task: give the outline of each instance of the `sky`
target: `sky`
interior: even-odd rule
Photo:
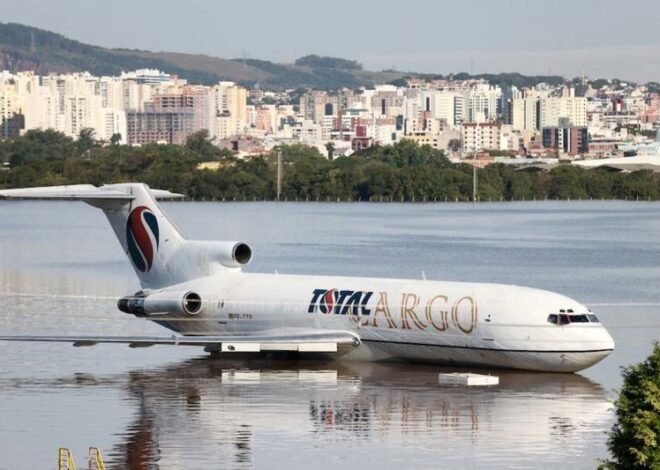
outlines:
[[[248,57],[291,63],[298,57],[308,54],[330,55],[358,60],[368,69],[375,70],[390,68],[405,71],[445,73],[468,72],[519,72],[527,74],[555,74],[573,77],[584,74],[592,78],[619,78],[638,81],[660,81],[660,0],[615,1],[611,0],[473,0],[469,1],[421,0],[381,0],[377,1],[337,0],[318,2],[298,0],[246,0],[240,1],[208,0],[0,0],[0,22],[17,22],[50,30],[83,42],[103,46],[206,54],[226,58]]]

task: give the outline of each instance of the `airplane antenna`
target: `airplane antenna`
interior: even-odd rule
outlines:
[[[425,272],[426,271],[423,271],[421,272],[422,280],[426,281],[427,279]]]

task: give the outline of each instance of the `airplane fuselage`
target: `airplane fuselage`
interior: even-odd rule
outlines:
[[[509,285],[389,279],[242,273],[237,271],[200,279],[170,287],[166,290],[195,292],[202,298],[202,309],[194,315],[156,315],[155,321],[184,335],[239,335],[259,331],[296,330],[347,330],[355,332],[361,340],[361,346],[343,355],[342,359],[375,361],[403,360],[482,367],[500,367],[558,372],[578,371],[599,362],[613,350],[615,344],[606,329],[600,324],[586,307],[567,297],[547,291]],[[567,324],[560,324],[559,315],[567,319]],[[572,323],[568,317],[582,321]]]
[[[103,210],[136,273],[143,291],[119,301],[118,306],[122,311],[152,320],[183,335],[170,337],[46,336],[0,336],[4,341],[48,341],[71,342],[78,346],[102,343],[121,343],[143,347],[158,344],[201,346],[209,351],[240,352],[288,351],[337,354],[346,359],[374,361],[402,360],[484,367],[498,367],[557,372],[573,372],[589,367],[606,357],[614,348],[614,343],[607,331],[585,306],[567,297],[542,290],[507,285],[387,279],[243,273],[242,269],[252,258],[252,249],[244,242],[222,241],[198,241],[186,239],[157,204],[157,199],[183,197],[163,190],[153,190],[140,182],[101,186],[82,185],[0,190],[0,198],[79,200]]]

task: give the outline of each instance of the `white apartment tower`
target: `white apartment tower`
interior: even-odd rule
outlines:
[[[239,86],[233,82],[220,82],[213,87],[213,101],[216,113],[216,124],[215,129],[210,132],[219,139],[226,139],[233,135],[243,134],[248,123],[247,96],[247,90]]]

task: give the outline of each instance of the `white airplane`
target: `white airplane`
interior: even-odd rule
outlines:
[[[437,281],[247,273],[241,270],[252,258],[252,248],[241,242],[186,240],[157,204],[157,199],[175,199],[183,196],[136,183],[100,186],[81,185],[1,190],[0,198],[80,200],[103,210],[133,266],[143,289],[118,301],[120,311],[150,320],[178,333],[172,336],[154,337],[55,336],[2,336],[0,340],[70,342],[77,346],[88,346],[100,343],[124,343],[137,347],[161,344],[203,346],[207,352],[232,353],[297,352],[301,354],[327,354],[349,360],[374,361],[401,360],[478,367],[491,367],[553,372],[575,372],[594,365],[614,351],[614,342],[608,332],[587,307],[567,297],[547,291],[517,286]]]

